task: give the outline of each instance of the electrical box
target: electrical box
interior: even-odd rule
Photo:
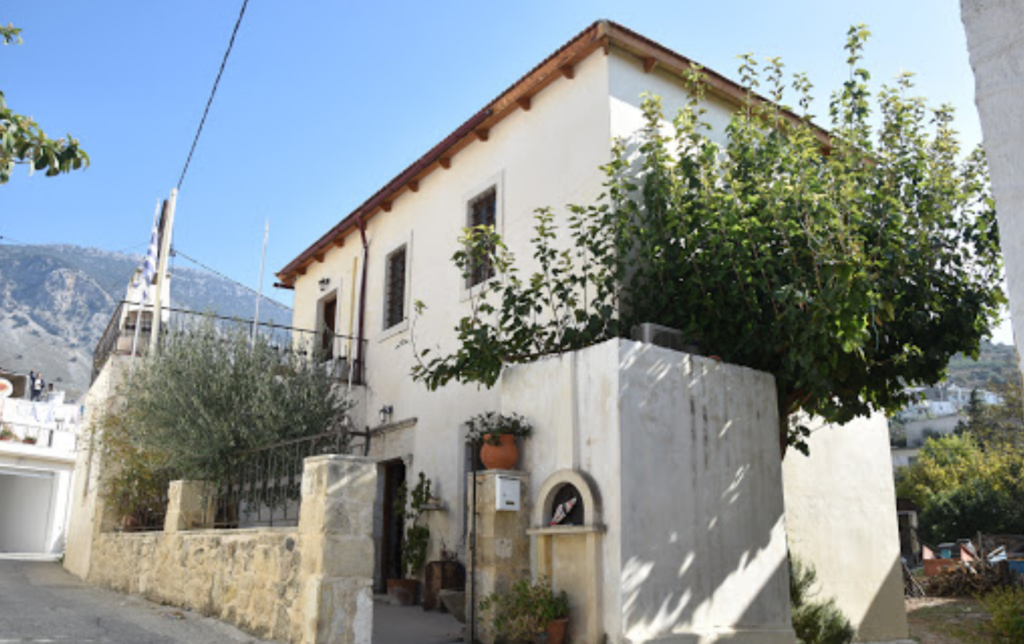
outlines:
[[[501,476],[496,476],[495,480],[496,500],[496,511],[520,511],[520,497],[521,483],[519,479]]]

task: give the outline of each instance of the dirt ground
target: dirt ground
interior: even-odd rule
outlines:
[[[989,644],[994,640],[987,634],[986,627],[989,617],[978,601],[971,599],[914,598],[905,600],[911,637],[922,644]]]

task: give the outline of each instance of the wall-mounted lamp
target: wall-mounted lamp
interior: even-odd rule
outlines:
[[[318,283],[321,292],[326,291],[330,284],[330,278],[325,277],[320,279]]]
[[[390,422],[393,412],[393,406],[389,405],[385,405],[380,409],[379,414],[381,426]]]

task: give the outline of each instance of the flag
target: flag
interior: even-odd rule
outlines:
[[[154,223],[151,234],[148,250],[142,265],[142,277],[140,305],[146,303],[148,292],[156,273],[156,269],[158,249],[158,233],[156,221]]]

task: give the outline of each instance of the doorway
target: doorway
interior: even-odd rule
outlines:
[[[400,458],[380,463],[383,481],[381,546],[379,551],[380,561],[380,577],[377,581],[378,592],[386,592],[386,579],[399,579],[403,577],[401,557],[404,534],[402,515],[397,510],[396,503],[400,498],[400,491],[406,481],[406,465]]]

